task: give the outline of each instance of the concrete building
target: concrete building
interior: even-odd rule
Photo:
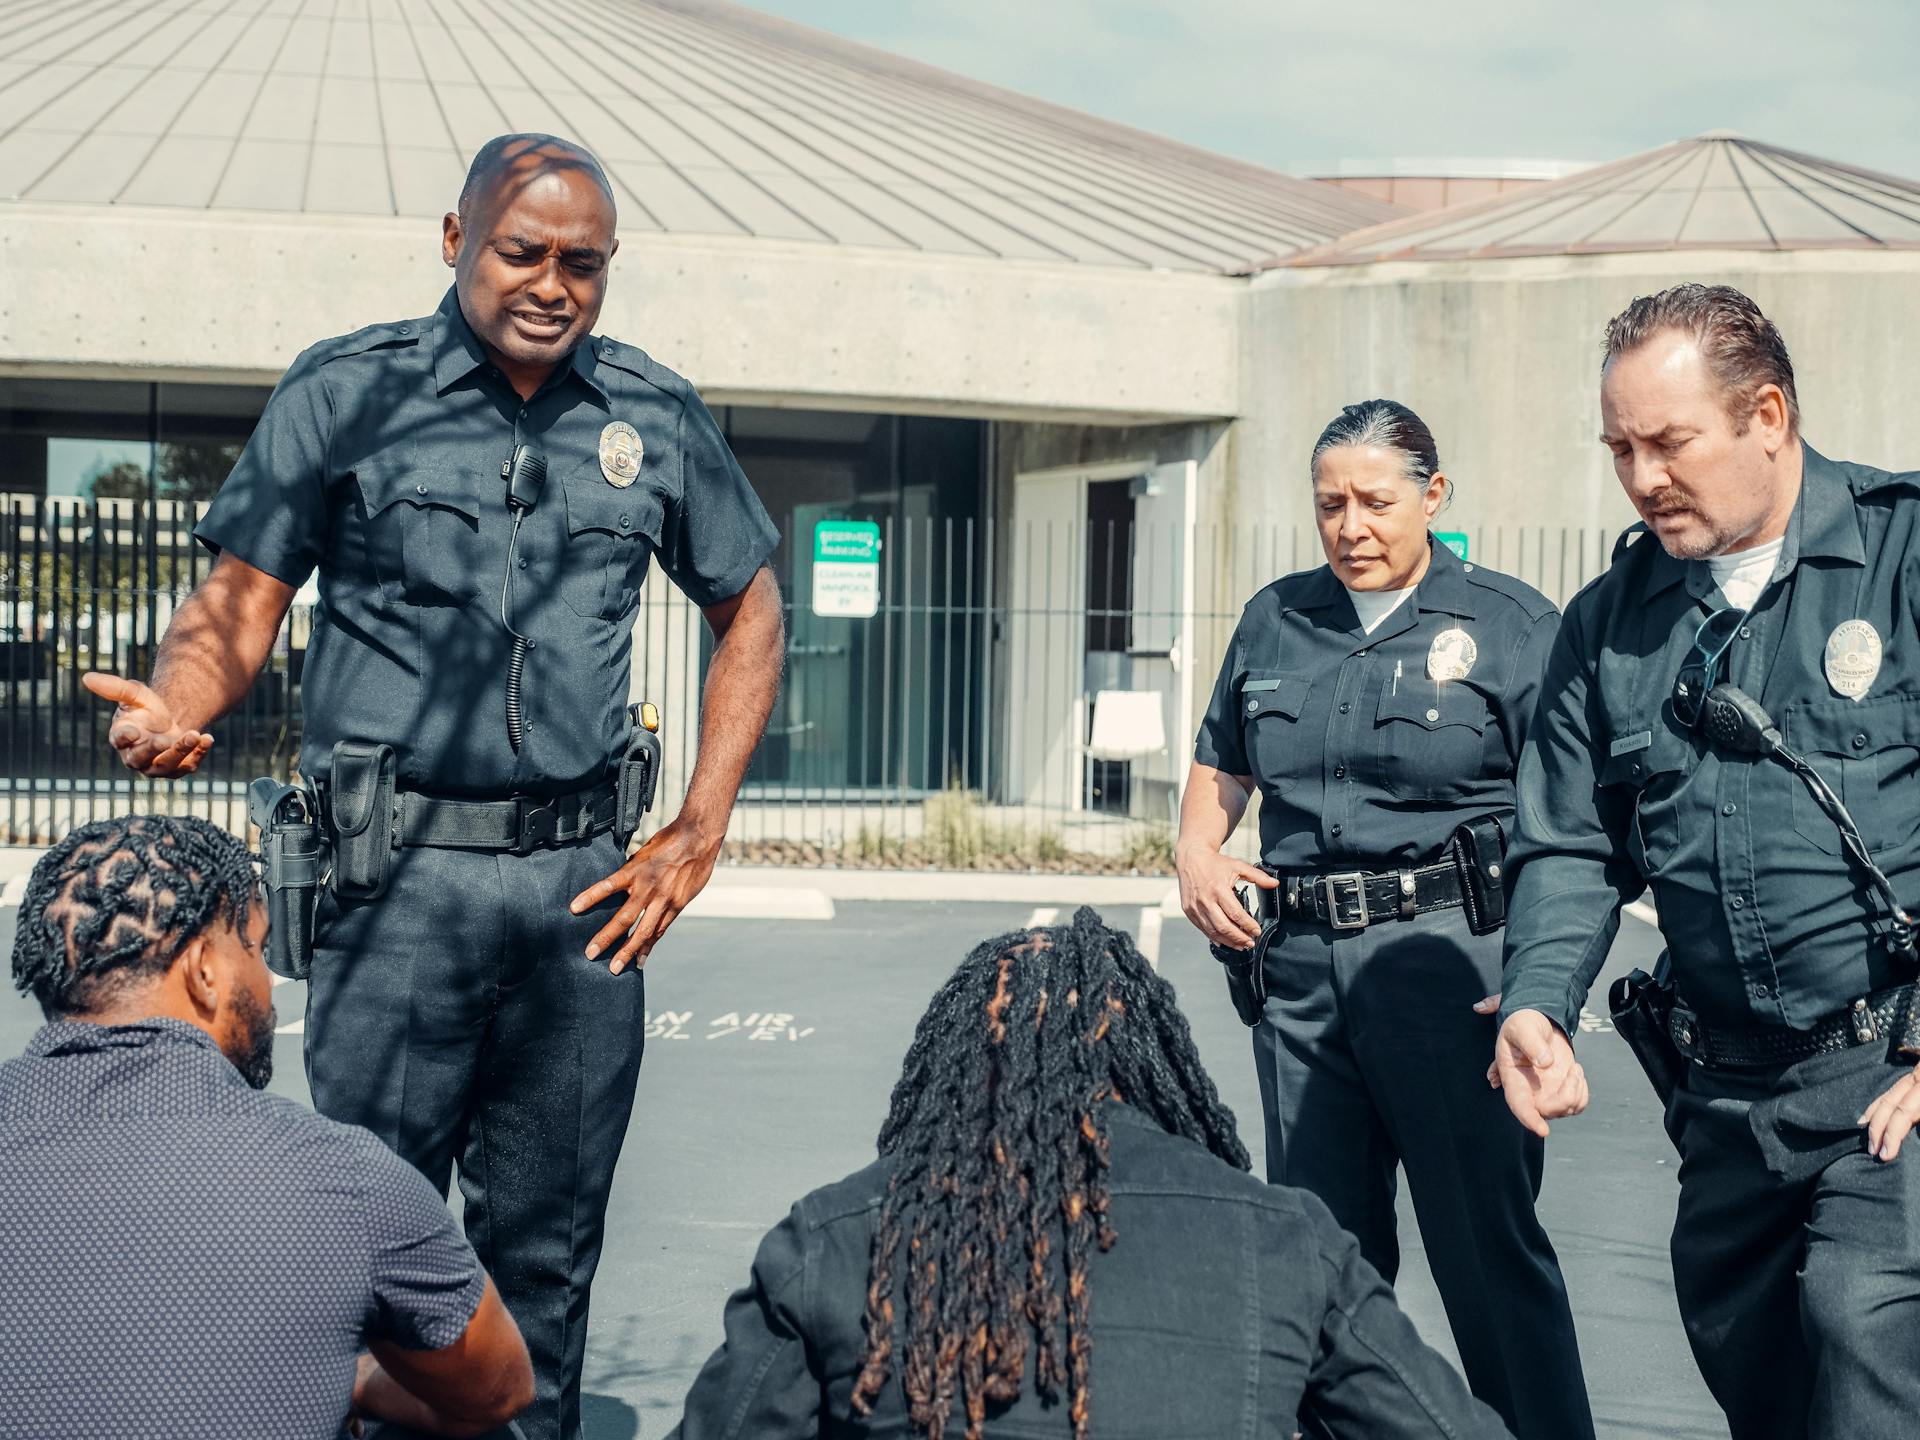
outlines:
[[[1920,458],[1920,424],[1886,377],[1912,373],[1920,186],[1718,136],[1422,215],[1063,110],[713,0],[591,0],[566,65],[545,64],[547,11],[453,9],[416,0],[106,0],[80,9],[29,8],[0,28],[0,488],[17,496],[189,506],[216,486],[286,364],[314,339],[431,309],[445,285],[437,233],[472,151],[498,132],[550,129],[595,148],[618,194],[623,240],[601,329],[641,345],[701,386],[786,535],[777,563],[792,606],[791,674],[742,811],[748,831],[885,853],[898,805],[957,787],[1013,815],[1165,822],[1230,620],[1254,587],[1318,557],[1306,502],[1305,455],[1320,426],[1348,400],[1391,393],[1428,416],[1460,491],[1446,522],[1484,559],[1566,594],[1627,516],[1596,444],[1593,363],[1601,324],[1630,296],[1683,277],[1733,280],[1780,316],[1801,366],[1809,436],[1836,452],[1884,462]],[[667,699],[676,762],[688,759],[704,640],[695,616],[660,592],[643,614],[635,691]],[[0,646],[46,643],[54,667],[95,653],[76,570],[64,610],[27,593],[42,582],[14,564],[0,582]],[[811,603],[818,527],[850,520],[881,528],[872,618],[829,613]],[[10,779],[59,751],[8,713],[4,745]],[[78,553],[86,539],[71,502],[43,536]],[[56,675],[28,697],[83,707]]]

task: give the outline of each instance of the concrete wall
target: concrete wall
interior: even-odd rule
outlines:
[[[1685,279],[1732,284],[1752,295],[1780,325],[1794,357],[1806,437],[1825,454],[1893,468],[1920,467],[1920,408],[1911,399],[1920,364],[1920,253],[1810,251],[1785,254],[1705,252],[1283,269],[1256,278],[1249,299],[1235,465],[1214,498],[1238,524],[1311,524],[1306,458],[1319,431],[1346,403],[1382,394],[1411,405],[1432,427],[1457,495],[1437,527],[1476,534],[1475,558],[1531,575],[1539,527],[1548,527],[1546,590],[1562,568],[1554,548],[1563,527],[1587,527],[1589,547],[1634,519],[1598,437],[1598,355],[1605,322],[1631,299]]]
[[[638,234],[623,241],[599,329],[637,344],[696,381],[712,401],[991,416],[1043,416],[1115,422],[1229,415],[1240,400],[1237,335],[1246,282],[1232,278],[963,258],[758,240],[724,240]],[[429,313],[450,281],[432,222],[23,204],[0,206],[0,372],[272,382],[307,343],[369,323]]]

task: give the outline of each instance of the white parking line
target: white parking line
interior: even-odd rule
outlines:
[[[1162,937],[1163,918],[1159,907],[1149,907],[1141,911],[1138,941],[1140,952],[1157,971]]]
[[[1053,925],[1057,922],[1060,911],[1060,907],[1040,907],[1033,910],[1026,923],[1025,928],[1035,928]]]
[[[304,1016],[275,1028],[275,1033],[279,1035],[300,1035],[304,1033]]]
[[[1659,925],[1659,919],[1656,909],[1644,899],[1629,903],[1624,908],[1625,913],[1642,922],[1657,929]]]
[[[17,908],[23,900],[30,876],[24,873],[10,878],[0,890],[0,909]]]

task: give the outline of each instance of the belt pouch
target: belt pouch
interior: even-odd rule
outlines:
[[[1479,936],[1493,933],[1504,927],[1507,903],[1504,877],[1505,837],[1498,820],[1491,816],[1482,816],[1464,823],[1454,830],[1451,847],[1462,886],[1463,903],[1470,933]]]
[[[660,772],[662,748],[659,737],[642,723],[640,706],[629,706],[630,723],[628,740],[616,781],[617,803],[616,835],[622,847],[628,845],[639,827],[642,816],[652,808]]]
[[[1672,1041],[1668,1021],[1677,993],[1672,984],[1637,968],[1613,983],[1609,996],[1609,1009],[1615,1030],[1624,1039],[1664,1105],[1668,1104],[1684,1073],[1687,1064]],[[1656,975],[1666,969],[1664,954],[1661,964],[1656,965]]]
[[[396,757],[391,745],[341,741],[333,749],[329,800],[330,816],[335,834],[334,889],[341,898],[372,899],[385,893],[394,841]]]

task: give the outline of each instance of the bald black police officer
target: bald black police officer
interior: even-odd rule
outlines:
[[[1838,829],[1798,775],[1777,760],[1732,751],[1702,723],[1701,691],[1729,682],[1754,697],[1851,810],[1867,849],[1909,907],[1920,896],[1920,477],[1829,461],[1802,443],[1792,363],[1778,329],[1738,290],[1690,284],[1636,300],[1608,325],[1601,388],[1602,439],[1645,526],[1605,573],[1570,602],[1517,778],[1518,824],[1497,1071],[1511,1109],[1535,1134],[1587,1105],[1587,1082],[1570,1046],[1582,1003],[1610,948],[1622,905],[1651,887],[1677,990],[1669,1058],[1648,1068],[1677,1080],[1664,1119],[1682,1160],[1672,1256],[1680,1314],[1698,1363],[1737,1440],[1911,1436],[1920,1405],[1920,1159],[1901,1150],[1920,1104],[1912,1028],[1913,967]]]
[[[443,230],[443,256],[456,281],[434,314],[322,342],[300,355],[276,390],[240,461],[196,533],[220,558],[171,623],[149,684],[93,675],[90,688],[119,704],[110,737],[127,766],[161,778],[191,772],[211,744],[205,727],[239,701],[267,654],[296,589],[317,568],[320,594],[305,672],[302,772],[327,786],[338,892],[321,898],[305,1029],[309,1082],[322,1113],[370,1128],[443,1188],[456,1165],[466,1201],[466,1228],[529,1342],[538,1397],[520,1423],[531,1437],[574,1437],[589,1299],[613,1173],[631,1112],[645,1032],[640,964],[711,874],[743,771],[769,712],[783,656],[778,590],[765,566],[777,535],[708,411],[688,383],[633,347],[592,335],[616,247],[614,198],[597,161],[554,136],[513,135],[485,145]],[[703,612],[715,638],[693,775],[680,812],[629,859],[618,836],[613,775],[625,747],[636,593],[653,559]],[[508,506],[501,467],[517,455],[521,505]],[[384,793],[379,746],[390,747],[395,794]],[[341,867],[380,870],[343,889]],[[549,479],[534,485],[527,457],[543,459]]]

